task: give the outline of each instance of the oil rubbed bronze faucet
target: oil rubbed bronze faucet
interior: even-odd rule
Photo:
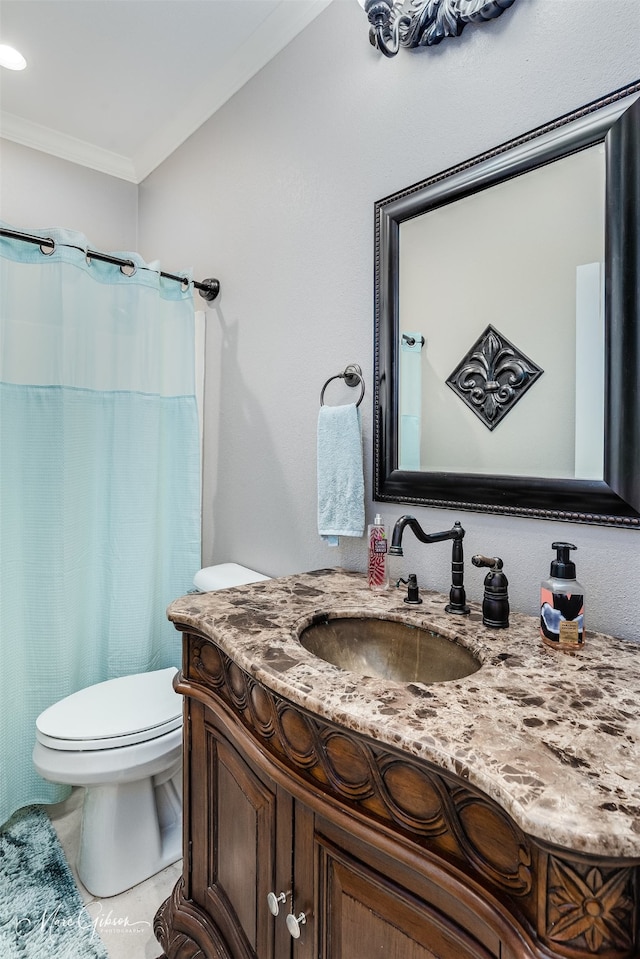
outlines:
[[[410,515],[404,515],[398,519],[393,530],[391,546],[389,550],[390,555],[403,556],[402,540],[404,531],[407,525],[421,543],[429,544],[448,540],[452,540],[452,584],[449,595],[449,603],[445,606],[445,611],[453,614],[466,615],[471,611],[466,603],[466,595],[464,587],[464,566],[462,541],[466,532],[457,520],[451,529],[431,534],[425,533],[416,518]]]

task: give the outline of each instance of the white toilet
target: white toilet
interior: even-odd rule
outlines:
[[[33,762],[38,773],[47,781],[86,787],[77,871],[84,887],[97,898],[113,896],[137,884],[179,859],[182,854],[182,698],[173,691],[174,666],[170,668],[113,679],[79,691],[46,709],[37,719]],[[193,580],[200,592],[269,579],[264,575],[233,563],[201,570]]]

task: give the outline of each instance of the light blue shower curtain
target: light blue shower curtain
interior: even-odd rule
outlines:
[[[31,760],[36,716],[47,706],[78,689],[109,678],[180,663],[180,637],[164,615],[168,602],[189,590],[200,563],[200,477],[198,423],[194,378],[194,311],[191,293],[146,266],[136,253],[115,254],[138,264],[134,276],[125,276],[118,267],[86,257],[87,239],[70,231],[46,229],[37,233],[55,238],[57,245],[52,256],[23,241],[0,237],[0,824],[24,804],[60,801],[68,790],[45,782],[35,772]]]

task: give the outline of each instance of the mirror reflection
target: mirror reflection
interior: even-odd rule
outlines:
[[[600,144],[400,224],[399,306],[401,321],[399,336],[399,468],[407,469],[603,479],[604,343],[603,289],[605,182],[604,146]],[[514,346],[541,367],[544,372],[518,404],[510,407],[493,430],[448,385],[446,380],[488,325],[492,325]],[[497,357],[504,373],[503,386],[515,377],[508,353]],[[482,365],[471,381],[479,393],[483,388]],[[500,272],[499,283],[486,283],[487,270]]]

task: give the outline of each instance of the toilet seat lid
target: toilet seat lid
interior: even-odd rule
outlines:
[[[104,749],[144,742],[158,737],[179,727],[182,722],[182,698],[173,691],[172,681],[177,671],[174,666],[169,668],[112,679],[83,689],[54,704],[43,712],[36,721],[36,736],[41,743],[55,749],[72,750]]]
[[[241,565],[234,563],[223,563],[201,569],[195,574],[193,582],[197,591],[204,592],[214,591],[232,587],[251,584],[262,581],[268,581],[270,577]]]

